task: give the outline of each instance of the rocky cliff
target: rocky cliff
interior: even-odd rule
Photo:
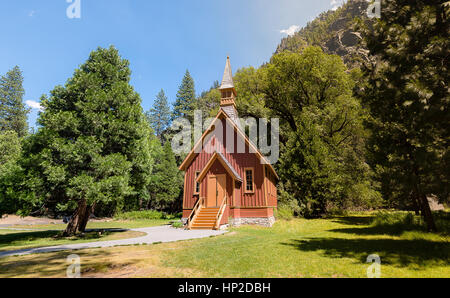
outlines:
[[[317,18],[308,24],[297,33],[282,40],[276,51],[278,53],[285,50],[298,51],[306,45],[316,45],[321,47],[327,53],[340,55],[349,68],[353,68],[359,64],[358,59],[368,60],[368,51],[358,45],[362,35],[355,31],[356,18],[368,21],[366,14],[369,3],[365,0],[349,0],[341,7],[334,11],[328,11],[323,13]]]

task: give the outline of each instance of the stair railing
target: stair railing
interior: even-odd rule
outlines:
[[[187,227],[187,229],[191,229],[193,223],[201,209],[203,205],[204,198],[203,197],[199,197],[193,209],[193,210],[188,218]]]
[[[216,217],[215,228],[217,231],[220,227],[220,224],[222,220],[224,213],[226,209],[227,204],[226,203],[226,195],[225,197],[220,208],[218,213]]]

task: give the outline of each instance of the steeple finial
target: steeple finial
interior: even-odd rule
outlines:
[[[219,89],[221,90],[225,89],[229,89],[234,88],[233,78],[230,60],[229,56],[227,56],[227,59],[223,77],[221,85]]]

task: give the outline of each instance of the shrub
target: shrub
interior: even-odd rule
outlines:
[[[135,211],[125,212],[119,213],[114,216],[115,219],[122,220],[149,220],[160,219],[169,220],[178,219],[182,217],[182,213],[179,213],[174,215],[154,210],[147,210],[143,211]]]
[[[293,219],[294,215],[294,210],[288,206],[286,205],[282,205],[280,206],[279,206],[275,213],[276,218],[278,219],[289,220]]]
[[[425,226],[420,216],[415,216],[412,212],[396,211],[397,212],[383,210],[376,213],[374,218],[372,222],[372,226],[378,228],[387,233],[401,233],[405,231],[411,231],[415,230],[420,231],[426,231]]]
[[[176,221],[171,224],[173,226],[171,227],[178,228],[183,228],[184,226],[184,224],[180,221]]]
[[[167,219],[168,215],[163,212],[158,211],[154,210],[147,210],[145,211],[135,211],[120,213],[115,216],[115,219],[124,220],[137,220],[156,219]]]
[[[410,212],[403,212],[399,211],[395,212],[383,210],[376,213],[372,223],[373,226],[403,226],[405,227],[420,226],[420,218],[415,216]]]
[[[389,211],[383,210],[376,213],[371,226],[381,228],[386,231],[395,232],[399,232],[416,230],[421,231],[427,231],[426,225],[423,220],[421,216],[416,216],[413,212],[399,211]],[[440,211],[438,212],[433,212],[433,214],[438,231],[439,234],[447,235],[450,234],[450,213],[445,211]]]

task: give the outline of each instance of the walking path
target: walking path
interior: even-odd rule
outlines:
[[[19,256],[38,253],[42,253],[72,250],[76,250],[92,248],[101,248],[118,246],[147,244],[169,242],[202,238],[221,235],[227,232],[226,231],[204,230],[191,230],[177,229],[170,226],[161,226],[157,227],[130,229],[131,231],[142,232],[146,233],[148,235],[136,238],[106,241],[61,245],[57,246],[34,248],[11,251],[0,252],[0,257]]]

